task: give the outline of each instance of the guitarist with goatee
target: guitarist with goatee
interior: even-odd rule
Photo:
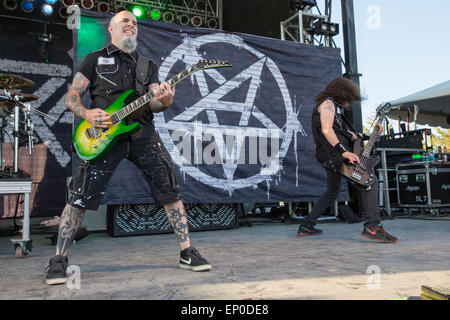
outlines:
[[[349,122],[344,116],[344,111],[355,101],[361,100],[359,87],[353,81],[343,78],[336,78],[316,98],[317,106],[313,109],[312,120],[312,130],[316,146],[316,158],[326,170],[327,178],[327,190],[316,203],[309,215],[300,225],[298,231],[298,236],[320,235],[322,230],[315,228],[318,219],[329,206],[334,202],[340,191],[341,177],[339,169],[344,161],[353,164],[361,162],[357,155],[351,152],[353,144],[363,134],[357,134]],[[374,176],[374,182],[370,190],[362,190],[362,200],[366,218],[361,235],[368,239],[386,243],[397,243],[397,238],[387,233],[383,228],[380,222],[380,212],[378,204],[378,182]],[[381,125],[377,124],[379,128],[378,137],[383,129]]]
[[[139,131],[118,141],[104,157],[97,161],[82,161],[69,186],[69,199],[62,213],[55,256],[51,258],[49,265],[46,269],[46,280],[48,284],[66,283],[67,279],[66,270],[68,266],[68,250],[82,221],[85,210],[97,210],[113,172],[122,159],[126,158],[136,165],[148,184],[156,203],[164,206],[167,217],[179,242],[180,252],[180,268],[196,271],[209,271],[211,266],[190,243],[186,211],[181,200],[177,178],[171,161],[152,123],[154,113],[166,110],[173,102],[175,89],[166,82],[158,83],[158,68],[153,62],[138,56],[136,52],[138,28],[135,16],[127,11],[121,11],[112,17],[108,29],[111,36],[111,44],[103,49],[90,53],[84,60],[75,76],[66,98],[66,105],[75,115],[85,120],[97,128],[107,128],[113,124],[109,114],[103,110],[112,104],[125,90],[132,89],[143,95],[150,90],[156,90],[157,98],[128,116],[127,122],[139,122],[142,127]],[[89,109],[82,104],[82,96],[89,90],[92,102]],[[140,248],[144,259],[148,259],[152,249]]]

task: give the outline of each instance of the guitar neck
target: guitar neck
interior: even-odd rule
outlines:
[[[375,126],[366,145],[366,146],[362,155],[362,157],[369,158],[374,145],[377,139],[379,130],[377,126]],[[383,119],[382,117],[379,117],[377,121],[377,124],[381,124],[381,123]]]
[[[112,114],[111,118],[116,120],[118,122],[146,104],[155,99],[157,93],[155,89],[147,93],[126,106],[125,106],[120,110]],[[191,66],[182,72],[176,75],[167,81],[171,87],[175,86],[175,85],[183,80],[196,71],[195,66]]]

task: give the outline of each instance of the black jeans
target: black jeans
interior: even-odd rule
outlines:
[[[82,161],[80,166],[69,184],[69,200],[68,202],[71,206],[83,209],[96,210],[100,204],[103,197],[106,191],[107,185],[115,169],[124,158],[126,158],[136,165],[140,170],[149,186],[156,204],[163,205],[173,203],[181,199],[178,181],[172,162],[168,153],[153,126],[148,126],[131,136],[120,140],[116,144],[104,157],[97,161]]]
[[[307,218],[306,220],[301,224],[307,228],[313,228],[319,218],[324,212],[334,202],[340,191],[341,177],[340,173],[326,167],[325,169],[327,174],[327,189],[326,191],[317,202]],[[371,189],[362,191],[362,198],[363,206],[365,210],[366,220],[364,224],[365,226],[370,227],[380,223],[380,214],[378,200],[378,181],[375,176],[375,181]]]

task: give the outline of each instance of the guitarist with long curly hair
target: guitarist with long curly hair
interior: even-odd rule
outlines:
[[[316,158],[326,170],[327,178],[327,189],[315,205],[307,218],[300,224],[297,235],[302,236],[319,235],[323,231],[314,227],[318,219],[329,206],[334,202],[340,191],[341,177],[339,169],[344,161],[353,164],[360,163],[359,157],[351,151],[353,144],[358,138],[362,138],[362,134],[357,134],[349,122],[344,118],[344,110],[350,107],[353,102],[361,100],[359,86],[352,81],[344,78],[336,78],[316,98],[317,105],[314,109],[312,116],[312,130],[316,146]],[[397,238],[387,233],[383,228],[380,222],[380,212],[378,202],[378,180],[373,176],[374,181],[371,189],[362,191],[362,200],[366,218],[361,235],[368,239],[386,243],[397,243]],[[379,130],[378,137],[382,131],[382,126],[378,125]]]

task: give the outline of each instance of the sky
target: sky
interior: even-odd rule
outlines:
[[[353,0],[354,5],[356,29],[358,64],[359,73],[363,74],[360,80],[361,92],[366,99],[362,102],[363,125],[369,115],[374,115],[376,107],[381,103],[391,101],[430,87],[450,79],[450,0]],[[338,47],[342,48],[342,54],[344,58],[341,13],[341,0],[332,0],[332,21],[341,23],[341,34],[334,39]],[[318,0],[319,6],[323,14],[324,0]]]

